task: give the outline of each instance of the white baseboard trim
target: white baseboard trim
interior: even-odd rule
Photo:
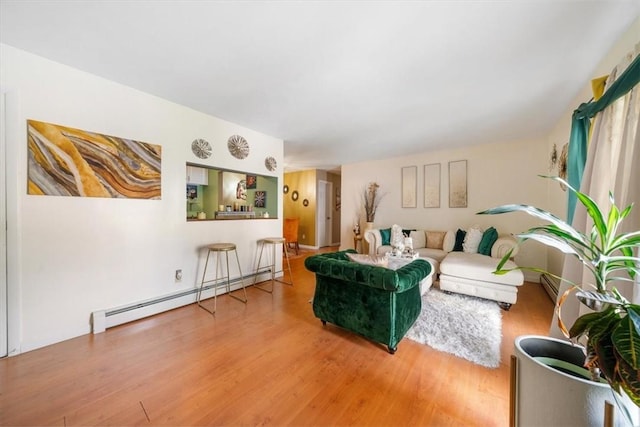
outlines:
[[[197,300],[198,287],[188,289],[150,299],[137,302],[123,306],[107,309],[97,310],[91,313],[92,334],[96,334],[104,332],[109,328],[151,316],[187,305],[195,303]],[[213,286],[209,285],[204,287],[202,293],[202,300],[212,298],[214,294]],[[232,278],[230,288],[232,292],[241,289],[240,278]],[[265,281],[270,279],[270,275],[269,271],[263,271],[258,276],[257,282]],[[244,276],[244,285],[247,287],[253,284],[254,275]],[[219,284],[217,291],[218,296],[224,295],[226,292],[224,285]],[[278,272],[275,277],[282,277],[284,272]]]

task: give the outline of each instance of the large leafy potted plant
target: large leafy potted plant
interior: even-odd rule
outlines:
[[[558,181],[576,195],[577,199],[584,207],[592,223],[590,233],[583,233],[549,212],[532,206],[512,204],[486,210],[478,214],[498,214],[514,212],[524,212],[549,223],[538,225],[518,235],[520,241],[533,240],[557,249],[569,256],[575,257],[592,275],[594,283],[570,283],[571,287],[560,297],[556,307],[560,330],[575,343],[580,341],[585,343],[584,366],[591,371],[593,381],[603,377],[616,393],[625,393],[635,405],[640,406],[640,306],[630,302],[611,284],[615,281],[633,281],[640,272],[640,258],[634,253],[640,246],[640,231],[622,232],[621,225],[632,209],[632,204],[621,210],[616,206],[614,198],[610,193],[610,206],[607,212],[590,197],[573,188],[560,177],[546,177]],[[581,303],[594,310],[579,317],[568,330],[562,321],[561,308],[567,297],[574,292]],[[503,268],[512,253],[507,253],[498,265],[495,274],[504,274],[510,270]],[[536,267],[517,267],[551,275],[563,281],[569,281]]]

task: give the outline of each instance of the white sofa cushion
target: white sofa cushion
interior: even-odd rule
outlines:
[[[510,304],[516,303],[517,299],[517,287],[487,282],[482,282],[465,278],[440,275],[439,288],[444,291],[468,295]]]
[[[416,250],[421,258],[429,258],[433,259],[439,263],[447,256],[447,252],[441,249],[424,248],[420,248]]]
[[[510,271],[509,273],[502,275],[493,274],[500,260],[499,259],[476,253],[475,254],[460,252],[451,252],[440,262],[440,273],[443,275],[466,278],[473,280],[513,286],[519,286],[523,284],[524,280],[523,274],[520,270]],[[511,261],[507,261],[504,268],[508,269],[518,267]]]

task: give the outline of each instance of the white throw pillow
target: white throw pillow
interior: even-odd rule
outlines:
[[[426,245],[426,236],[424,230],[413,230],[415,231],[411,231],[410,236],[413,242],[413,248],[415,249],[424,248]]]
[[[483,231],[478,227],[475,226],[468,229],[463,243],[463,251],[466,253],[477,253],[479,245],[483,235]]]
[[[371,255],[361,254],[347,253],[347,257],[351,260],[357,263],[367,265],[386,267],[388,266],[388,260],[386,257],[382,256]]]
[[[456,231],[451,231],[447,231],[443,242],[443,246],[442,249],[446,252],[450,252],[452,251],[455,244]]]

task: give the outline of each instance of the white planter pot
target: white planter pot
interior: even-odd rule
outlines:
[[[545,358],[553,359],[558,364],[573,365],[572,371],[580,370],[584,360],[584,354],[581,347],[573,346],[568,342],[549,337],[528,335],[516,338],[514,354],[517,360],[515,371],[515,406],[511,412],[517,427],[541,426],[560,426],[601,427],[605,425],[605,401],[611,402],[614,406],[614,426],[629,426],[629,423],[616,403],[611,389],[607,383],[598,383],[562,372],[548,365],[551,361]],[[638,424],[638,408],[624,395],[625,403],[633,418],[633,426]]]

